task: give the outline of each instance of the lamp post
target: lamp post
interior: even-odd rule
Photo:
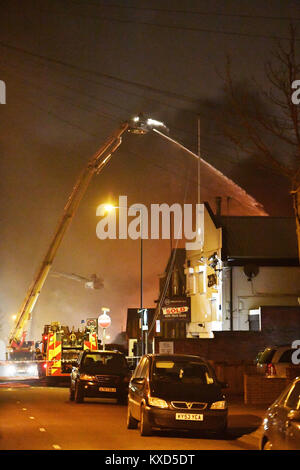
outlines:
[[[140,208],[140,235],[141,233],[140,240],[140,310],[137,311],[140,313],[141,325],[141,343],[142,355],[148,351],[147,342],[147,332],[146,335],[146,343],[144,340],[144,326],[148,326],[144,324],[144,314],[145,310],[143,307],[143,222],[142,211]],[[116,206],[112,204],[105,204],[105,208],[108,213],[115,209],[126,208],[123,206]]]
[[[143,223],[142,210],[140,210],[140,231],[141,235],[140,240],[140,310],[139,310],[141,321],[141,350],[143,356],[147,351],[147,331],[145,334],[145,340],[144,337],[144,331],[145,324],[144,317],[143,298]]]

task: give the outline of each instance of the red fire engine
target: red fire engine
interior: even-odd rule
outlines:
[[[63,326],[58,322],[54,322],[49,325],[45,325],[43,334],[42,349],[42,353],[45,359],[44,366],[45,369],[44,374],[46,377],[46,382],[49,384],[57,382],[69,377],[73,366],[76,364],[79,353],[84,349],[97,350],[98,346],[97,332],[95,328],[91,327],[85,327],[83,331],[79,329],[75,332],[74,328],[70,331],[69,327]]]

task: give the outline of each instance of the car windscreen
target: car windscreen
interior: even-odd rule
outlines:
[[[124,357],[120,355],[112,354],[94,354],[90,353],[92,354],[87,354],[84,358],[82,366],[83,370],[92,374],[118,374],[124,372],[128,370],[128,366],[126,361]]]
[[[62,352],[62,359],[66,361],[76,361],[78,358],[80,351],[78,350],[67,350],[63,349]]]
[[[206,365],[199,361],[157,360],[153,366],[153,380],[187,384],[209,385],[215,383],[214,377]]]
[[[259,353],[256,359],[256,362],[259,364],[264,364],[271,363],[272,361],[273,356],[275,352],[275,349],[269,348],[268,348],[263,351]]]
[[[10,358],[14,360],[21,361],[32,360],[34,357],[34,353],[29,351],[14,351],[14,352],[10,354]]]
[[[295,349],[290,349],[283,352],[278,360],[278,363],[292,363],[292,356],[295,351]]]

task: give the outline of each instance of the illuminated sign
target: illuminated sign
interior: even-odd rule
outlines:
[[[190,304],[190,298],[166,298],[164,303],[162,307],[162,313],[160,319],[163,320],[172,320],[189,322],[191,321]]]
[[[190,309],[186,306],[184,307],[173,307],[163,308],[163,314],[166,315],[180,314],[188,311]]]

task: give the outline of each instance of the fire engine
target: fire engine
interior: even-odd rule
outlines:
[[[94,327],[85,327],[83,331],[79,329],[75,331],[73,327],[70,332],[69,326],[62,326],[59,322],[54,322],[49,325],[44,326],[43,338],[41,352],[45,358],[43,365],[45,369],[45,375],[47,384],[58,382],[64,378],[68,379],[72,370],[72,367],[77,363],[77,359],[80,351],[87,349],[92,351],[98,349],[98,343],[97,332]]]

